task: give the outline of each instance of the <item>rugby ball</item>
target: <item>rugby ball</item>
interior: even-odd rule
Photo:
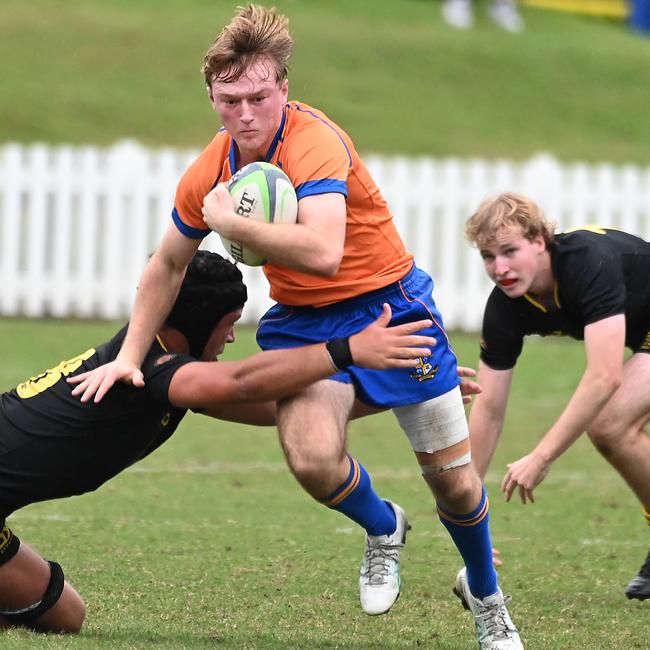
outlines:
[[[289,178],[279,167],[265,162],[254,162],[243,167],[234,174],[227,186],[235,204],[235,212],[242,217],[268,223],[295,223],[297,219],[297,199],[295,191]],[[267,261],[263,256],[239,243],[221,236],[222,243],[227,252],[237,261],[250,266],[261,266]]]

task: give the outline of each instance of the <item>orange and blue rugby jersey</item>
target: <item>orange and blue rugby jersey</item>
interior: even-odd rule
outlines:
[[[338,273],[329,279],[301,272],[268,262],[263,268],[271,287],[270,295],[277,302],[294,306],[325,306],[384,287],[403,278],[412,266],[413,257],[406,249],[395,227],[387,205],[347,134],[321,112],[303,103],[292,101],[285,106],[281,123],[265,159],[281,168],[290,178],[299,200],[307,196],[333,192],[346,196],[346,237],[343,257]],[[173,214],[174,221],[179,230],[188,237],[199,238],[207,235],[201,212],[204,197],[217,183],[229,181],[235,170],[236,145],[225,129],[221,129],[212,141],[185,173],[178,186]]]

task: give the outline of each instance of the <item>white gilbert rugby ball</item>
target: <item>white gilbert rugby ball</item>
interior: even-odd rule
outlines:
[[[295,223],[297,219],[297,199],[295,191],[287,175],[277,166],[264,162],[255,162],[245,166],[235,173],[228,184],[228,189],[234,200],[236,213],[244,217],[267,223]],[[266,259],[256,252],[236,242],[221,236],[222,243],[228,253],[237,261],[250,266],[259,266],[265,263]]]

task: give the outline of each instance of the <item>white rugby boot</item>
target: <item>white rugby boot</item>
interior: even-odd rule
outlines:
[[[479,646],[480,650],[523,650],[523,645],[517,630],[510,617],[506,607],[511,597],[505,597],[500,589],[494,594],[481,599],[476,598],[471,594],[467,580],[466,569],[464,566],[458,574],[453,591],[460,599],[464,607],[470,611],[474,617]]]
[[[472,0],[443,0],[442,13],[443,17],[448,24],[458,29],[466,30],[471,28],[474,24],[474,20],[472,4]]]
[[[387,501],[395,513],[397,526],[394,534],[377,536],[367,535],[363,561],[360,572],[359,582],[361,606],[366,614],[377,615],[387,612],[399,597],[400,591],[400,553],[405,544],[406,538],[406,532],[410,529],[405,512],[397,504]]]

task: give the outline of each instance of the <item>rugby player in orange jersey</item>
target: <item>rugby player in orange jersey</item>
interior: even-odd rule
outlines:
[[[293,44],[284,16],[253,4],[239,10],[206,53],[203,68],[209,99],[224,126],[179,181],[170,227],[144,272],[125,342],[116,361],[87,375],[77,389],[83,400],[99,400],[117,379],[143,384],[139,368],[144,353],[171,304],[187,261],[210,230],[252,249],[269,259],[264,268],[276,305],[259,321],[258,342],[263,349],[289,348],[350,335],[376,319],[385,302],[391,306],[394,324],[429,318],[433,325],[425,332],[438,340],[431,356],[423,357],[417,370],[370,371],[354,366],[345,345],[328,346],[340,373],[278,402],[277,415],[280,438],[289,466],[302,487],[317,500],[357,522],[366,532],[366,546],[359,580],[361,605],[369,615],[387,612],[400,594],[399,560],[409,525],[401,507],[378,496],[363,465],[346,452],[346,426],[353,409],[371,411],[391,408],[410,441],[424,477],[435,497],[438,514],[466,564],[457,578],[456,592],[475,617],[482,648],[521,648],[518,634],[510,619],[493,565],[489,526],[489,504],[483,484],[471,462],[467,425],[458,383],[457,364],[432,296],[433,281],[419,269],[396,231],[389,209],[347,134],[322,112],[299,101],[288,101],[288,63]],[[299,201],[297,224],[266,224],[236,216],[225,182],[241,167],[256,160],[277,164],[291,179]]]

